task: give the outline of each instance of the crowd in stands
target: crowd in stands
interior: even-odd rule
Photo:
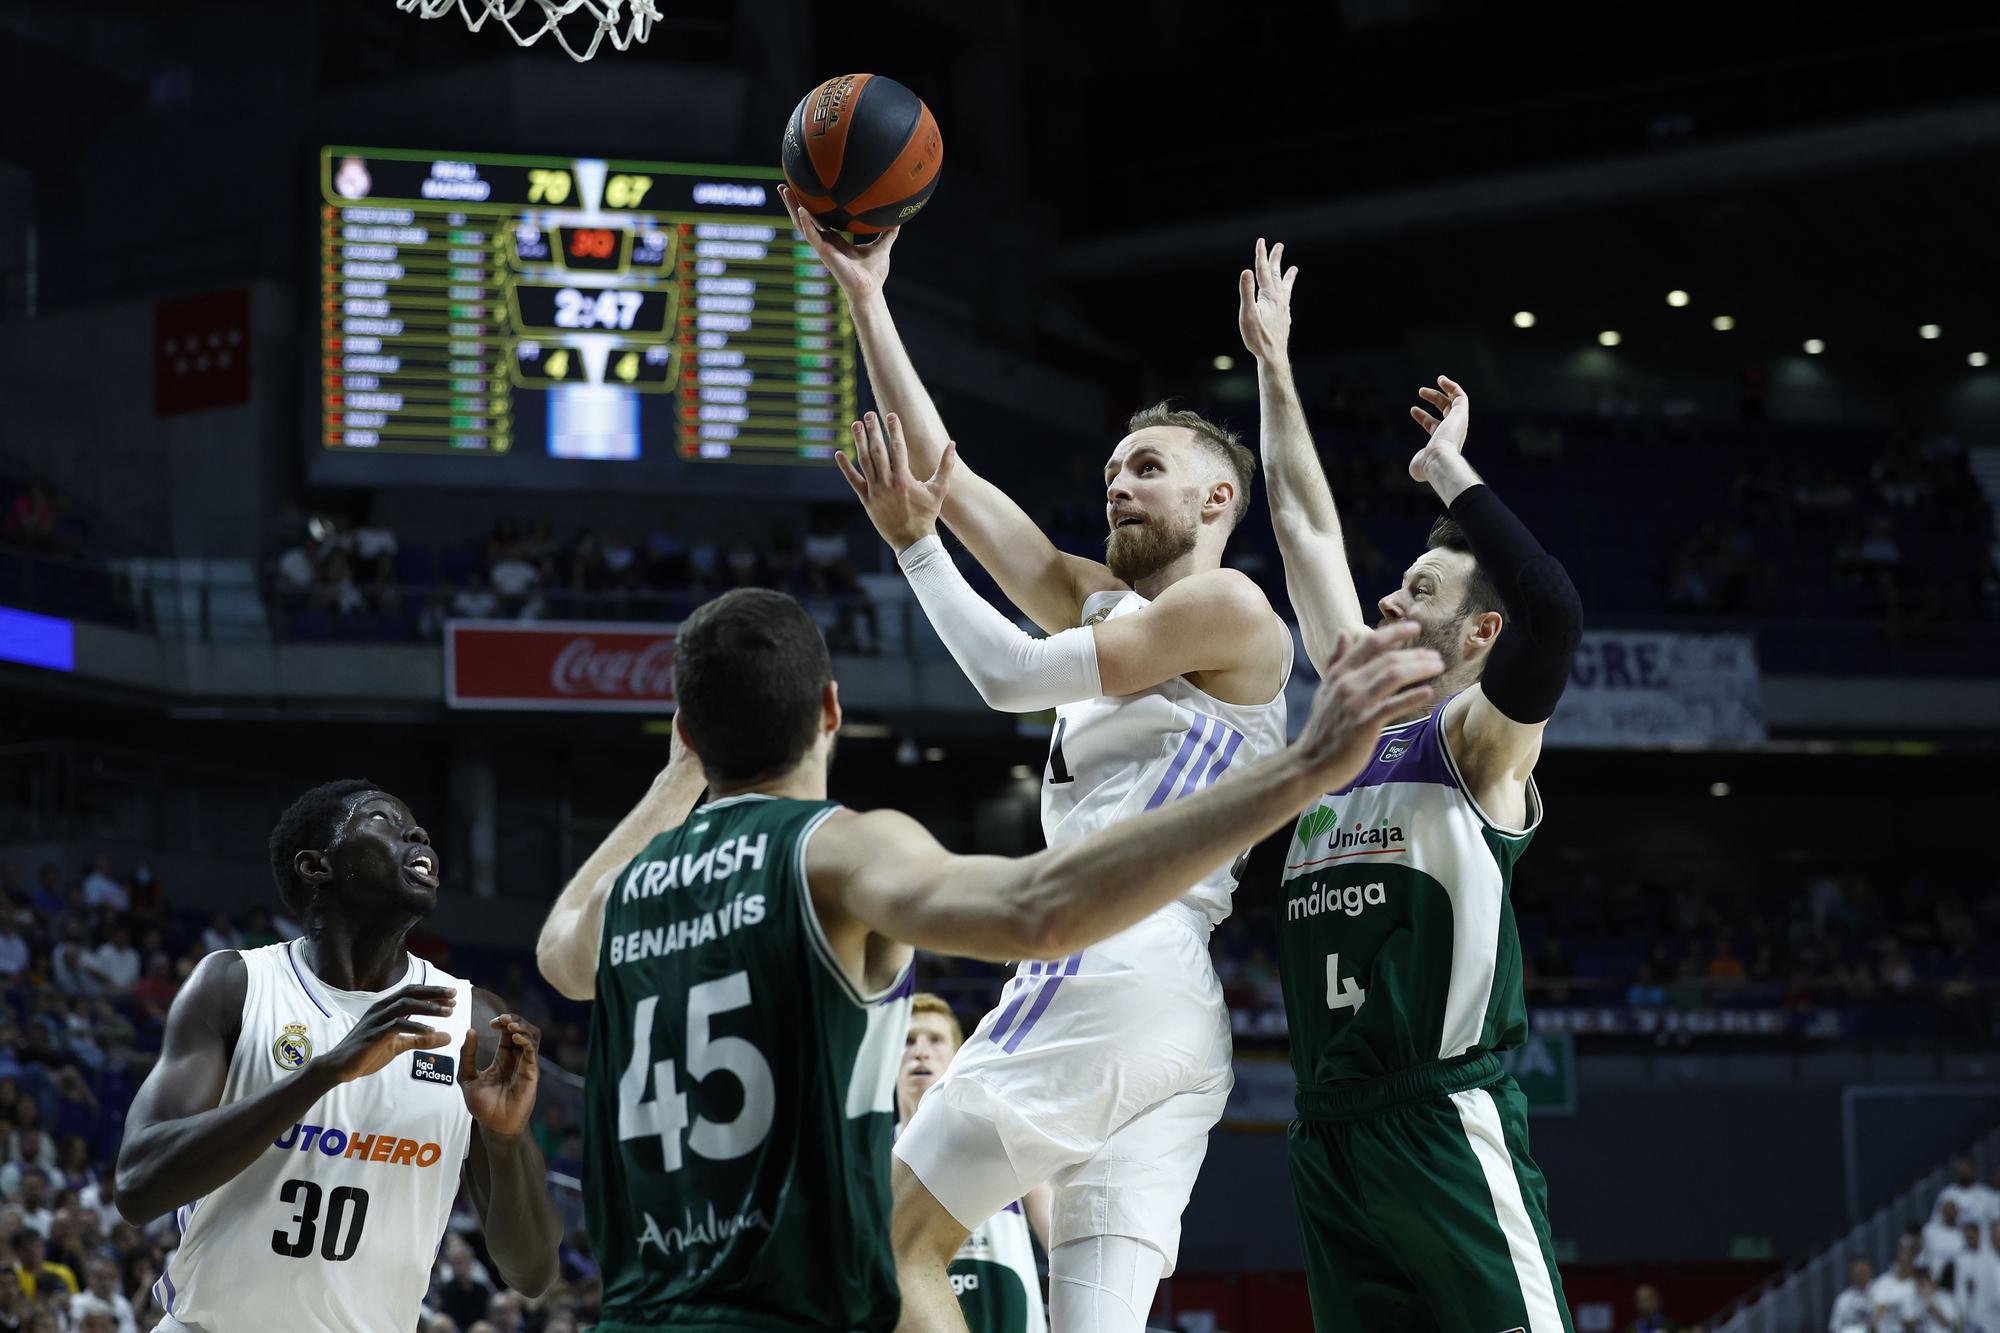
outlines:
[[[358,629],[367,637],[437,637],[447,617],[521,620],[677,620],[709,597],[739,586],[772,587],[798,596],[816,615],[836,652],[871,652],[878,633],[849,541],[858,513],[823,507],[808,513],[775,512],[762,542],[740,532],[726,538],[705,527],[685,537],[670,515],[641,535],[587,528],[559,538],[551,522],[499,519],[476,549],[407,548],[389,526],[343,514],[311,518],[271,564],[272,583],[280,607],[307,635]]]
[[[1961,1157],[1953,1162],[1953,1180],[1941,1190],[1930,1217],[1919,1230],[1900,1237],[1891,1261],[1879,1274],[1865,1257],[1850,1262],[1847,1286],[1838,1294],[1828,1319],[1828,1333],[2000,1333],[2000,1169],[1992,1173],[1991,1184],[1980,1182],[1974,1161]]]
[[[1989,1043],[2000,1030],[2000,1012],[1984,979],[2000,974],[2000,899],[1917,865],[1890,872],[1846,866],[1771,867],[1752,889],[1722,889],[1696,869],[1678,873],[1637,866],[1613,871],[1548,860],[1516,881],[1512,892],[1531,1011],[1567,1006],[1662,1012],[1728,1008],[1820,1016],[1839,1010],[1842,1033],[1855,1037],[1917,1035],[1961,1043]],[[1246,892],[1212,939],[1239,1040],[1283,1041],[1283,996],[1273,949],[1272,904]]]
[[[47,862],[26,879],[18,865],[0,863],[0,1333],[141,1333],[164,1314],[154,1287],[180,1239],[171,1213],[137,1227],[119,1217],[113,1201],[112,1170],[128,1104],[159,1051],[167,1009],[201,957],[218,949],[256,947],[298,935],[298,924],[253,903],[242,914],[178,912],[148,863],[121,867],[101,855],[78,875]],[[443,1244],[421,1333],[573,1333],[597,1317],[598,1279],[573,1205],[560,1282],[532,1303],[501,1287],[484,1259],[471,1207],[462,1196]],[[510,1003],[549,1034],[544,1047],[561,1068],[581,1070],[583,1030],[578,1022],[558,1020],[538,983],[518,961],[505,970]],[[546,1083],[534,1132],[553,1170],[575,1176],[582,1162],[573,1101]]]

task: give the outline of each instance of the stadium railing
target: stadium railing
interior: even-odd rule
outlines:
[[[1834,1301],[1847,1282],[1847,1268],[1855,1258],[1868,1259],[1878,1273],[1884,1270],[1894,1254],[1899,1236],[1919,1229],[1931,1215],[1939,1192],[1952,1179],[1948,1163],[1942,1162],[1897,1197],[1860,1222],[1827,1249],[1799,1267],[1771,1281],[1709,1322],[1715,1333],[1819,1333],[1827,1327]],[[1972,1157],[1983,1180],[2000,1161],[2000,1128],[1996,1128],[1965,1150],[1950,1155]]]

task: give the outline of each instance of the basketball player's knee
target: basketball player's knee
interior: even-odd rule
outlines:
[[[910,1168],[900,1160],[895,1160],[892,1170],[892,1200],[891,1243],[899,1265],[912,1262],[946,1266],[969,1234],[936,1198]]]

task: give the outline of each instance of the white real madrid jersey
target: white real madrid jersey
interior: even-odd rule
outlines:
[[[1284,684],[1291,674],[1292,654],[1288,630],[1284,671],[1272,701],[1259,705],[1230,704],[1212,697],[1179,676],[1132,696],[1093,698],[1059,707],[1042,792],[1042,819],[1046,842],[1052,847],[1078,839],[1149,810],[1183,799],[1223,778],[1231,769],[1280,750],[1287,740]],[[1202,914],[1211,928],[1229,915],[1238,866],[1220,867],[1192,887],[1178,902]],[[1150,602],[1131,590],[1094,593],[1082,606],[1083,625],[1134,613]]]
[[[336,1086],[235,1178],[177,1211],[182,1237],[153,1291],[165,1311],[161,1333],[375,1333],[414,1329],[470,1146],[472,1122],[457,1083],[456,1063],[472,1017],[470,985],[410,956],[405,975],[384,992],[334,990],[306,969],[300,940],[240,952],[248,973],[240,1030],[220,1101],[225,1105],[256,1095],[338,1045],[375,1001],[407,984],[449,986],[458,994],[449,1019],[420,1019],[449,1035],[446,1046],[403,1054],[376,1073]]]

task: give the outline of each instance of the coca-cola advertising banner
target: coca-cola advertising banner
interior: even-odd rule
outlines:
[[[677,626],[578,622],[533,625],[510,621],[452,620],[445,626],[445,699],[452,708],[492,709],[665,712],[673,709],[672,665]]]

